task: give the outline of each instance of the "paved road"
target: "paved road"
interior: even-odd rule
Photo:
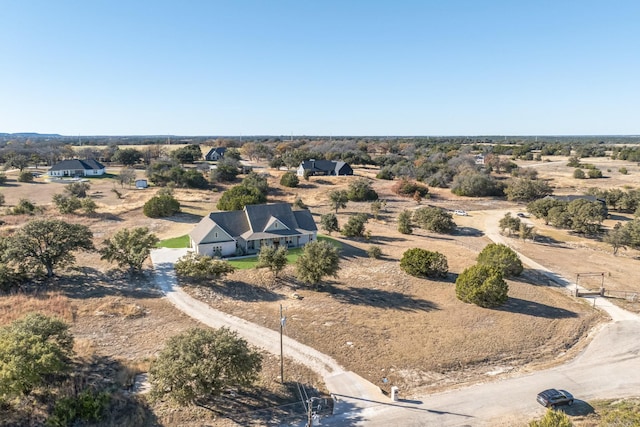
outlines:
[[[640,317],[622,310],[598,297],[596,304],[607,311],[614,320],[594,331],[592,341],[578,357],[565,365],[519,377],[502,379],[442,393],[429,395],[415,401],[401,400],[393,403],[375,386],[352,372],[346,371],[332,358],[286,337],[284,343],[286,356],[306,365],[323,376],[328,389],[337,397],[335,416],[314,421],[314,425],[331,426],[502,426],[525,425],[528,420],[545,412],[533,399],[538,391],[550,387],[565,388],[573,392],[579,401],[570,410],[579,412],[588,410],[587,400],[597,398],[637,396],[640,390]],[[173,261],[186,252],[179,250],[161,249],[152,252],[152,259],[157,275],[157,283],[172,303],[187,314],[212,327],[226,326],[237,331],[251,343],[279,355],[279,333],[214,310],[206,304],[192,298],[177,287],[173,270]],[[497,222],[505,213],[498,210],[487,216],[486,235],[502,244],[503,240],[498,231]],[[531,260],[521,256],[524,263],[541,271],[547,271],[550,279],[571,288],[570,282]]]
[[[535,402],[535,395],[541,390],[552,387],[569,389],[579,400],[567,413],[584,413],[589,411],[588,400],[599,398],[614,398],[640,395],[640,317],[617,307],[605,298],[596,297],[596,306],[606,311],[613,320],[592,332],[592,341],[576,358],[562,366],[517,377],[498,380],[451,391],[430,395],[416,401],[391,402],[387,401],[370,402],[367,409],[339,415],[322,420],[315,425],[330,426],[407,426],[509,426],[526,425],[528,420],[544,414],[544,409]],[[508,211],[492,211],[486,216],[485,234],[496,243],[506,243],[499,233],[498,221]],[[532,260],[519,254],[523,263],[547,274],[550,279],[569,290],[576,289],[574,284]]]

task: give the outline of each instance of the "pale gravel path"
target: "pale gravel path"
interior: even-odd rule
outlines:
[[[280,333],[229,314],[224,313],[214,309],[207,304],[192,297],[178,286],[174,269],[174,264],[176,260],[187,253],[188,249],[176,249],[161,248],[152,251],[151,256],[155,271],[156,283],[171,303],[177,308],[191,317],[212,328],[226,327],[237,332],[251,344],[276,355],[280,355]],[[285,336],[283,338],[284,355],[309,368],[323,377],[326,386],[331,393],[341,397],[336,404],[333,412],[340,412],[341,408],[364,407],[369,400],[388,400],[376,386],[354,373],[346,370],[336,362],[333,358]]]
[[[424,396],[423,400],[391,402],[372,384],[351,372],[347,372],[329,356],[289,339],[285,340],[285,355],[322,374],[329,390],[339,397],[334,416],[315,421],[313,426],[365,426],[369,427],[408,426],[457,426],[508,427],[527,424],[529,420],[544,413],[544,409],[534,401],[536,393],[548,387],[568,388],[579,400],[574,408],[584,404],[588,399],[636,396],[640,387],[640,342],[636,339],[640,333],[640,317],[615,306],[603,298],[597,297],[597,305],[611,316],[613,321],[594,329],[589,345],[576,358],[563,365],[551,369]],[[279,335],[275,332],[212,309],[207,305],[193,299],[176,286],[173,263],[184,252],[160,249],[152,253],[158,284],[171,302],[186,313],[212,327],[227,326],[237,331],[250,342],[279,355]],[[496,243],[506,243],[496,224],[506,211],[496,211],[485,214],[485,234]],[[520,253],[523,263],[542,272],[555,282],[571,291],[576,285]]]
[[[593,296],[584,298],[593,301],[595,306],[608,314],[614,322],[627,320],[640,321],[640,317],[636,314],[623,309],[615,305],[607,297]],[[531,268],[535,269],[560,286],[564,287],[568,293],[575,293],[576,283],[569,280],[559,274],[552,271],[533,260],[520,253],[514,248],[512,248],[518,255],[523,263]],[[508,240],[503,237],[500,233],[499,226],[499,222],[507,212],[513,212],[511,210],[486,211],[484,230],[486,236],[495,243],[501,243],[510,247]],[[584,291],[586,290],[578,285],[578,289]]]

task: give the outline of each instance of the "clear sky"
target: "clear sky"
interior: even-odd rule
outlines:
[[[640,1],[634,0],[418,0],[414,1],[338,0],[173,0],[0,0],[0,132],[32,132],[76,135],[550,135],[640,134]]]

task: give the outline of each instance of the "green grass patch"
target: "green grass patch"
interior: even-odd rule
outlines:
[[[240,259],[229,259],[229,263],[236,268],[240,270],[255,268],[258,262],[258,257],[256,256]],[[290,265],[296,262],[298,258],[303,252],[303,248],[293,248],[288,251],[287,256],[287,260]],[[319,235],[318,238],[319,241],[326,241],[330,243],[339,249],[342,247],[342,244],[338,241],[330,237]]]
[[[181,236],[167,239],[160,241],[157,245],[157,247],[176,248],[188,248],[190,243],[189,235],[183,235]]]

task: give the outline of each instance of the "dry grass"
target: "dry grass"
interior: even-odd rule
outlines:
[[[37,292],[28,294],[20,293],[0,297],[0,325],[6,325],[20,318],[29,313],[35,312],[50,316],[54,316],[70,323],[74,321],[76,316],[76,310],[71,300],[60,292]]]
[[[391,181],[374,181],[374,187],[388,203],[379,220],[367,223],[374,240],[343,240],[342,268],[337,279],[329,281],[319,293],[305,290],[287,270],[275,287],[261,271],[250,270],[233,274],[225,284],[213,291],[190,290],[217,308],[277,330],[279,305],[285,305],[288,335],[335,357],[341,364],[376,383],[385,375],[408,396],[493,376],[501,372],[515,372],[563,359],[601,316],[591,308],[545,285],[534,272],[521,281],[510,281],[509,303],[499,310],[485,310],[456,300],[453,283],[457,274],[473,263],[476,255],[489,241],[482,235],[484,211],[500,207],[521,211],[523,206],[491,199],[472,199],[454,196],[446,189],[430,189],[432,196],[420,204],[467,210],[471,216],[456,219],[462,232],[451,237],[417,231],[409,236],[398,234],[395,219],[400,211],[421,206],[411,199],[400,198],[391,192]],[[0,297],[0,325],[31,311],[50,313],[73,323],[76,353],[83,359],[108,359],[115,383],[129,384],[136,374],[145,370],[166,339],[198,324],[150,292],[117,272],[95,253],[77,253],[78,271],[63,272],[55,285],[67,291],[33,296],[20,295]],[[97,243],[123,228],[145,226],[161,238],[174,237],[189,232],[202,215],[212,210],[226,185],[215,191],[175,190],[184,212],[170,219],[152,219],[142,216],[141,207],[157,190],[122,189],[121,200],[111,191],[115,183],[109,179],[91,180],[91,195],[99,205],[98,214],[92,217],[60,215],[49,205],[53,193],[62,191],[62,184],[21,184],[2,189],[10,206],[27,190],[38,204],[47,205],[46,215],[89,225]],[[513,241],[514,246],[542,264],[570,278],[584,269],[607,271],[606,286],[623,287],[637,272],[636,252],[613,257],[601,243],[572,236],[536,223],[542,233],[554,238],[558,243],[546,245]],[[294,190],[279,186],[281,172],[258,167],[255,171],[268,173],[272,191],[268,200],[292,202],[298,195],[309,206],[316,220],[330,210],[327,194],[330,189],[346,189],[352,177],[315,177]],[[399,269],[398,262],[404,251],[413,246],[446,253],[451,273],[446,281],[432,281],[409,277]],[[630,175],[616,175],[619,166],[602,159],[612,169],[611,178],[575,183],[564,163],[539,166],[540,176],[553,178],[559,194],[580,193],[579,185],[632,185],[640,170],[625,163]],[[153,409],[158,425],[249,425],[249,418],[221,419],[208,411],[195,408],[178,408],[157,402]],[[278,383],[279,361],[268,355],[259,385],[266,396],[283,403],[288,395]],[[316,375],[288,361],[284,376],[323,389]],[[341,225],[356,212],[370,212],[369,203],[351,203],[337,214]],[[132,414],[123,425],[135,425],[149,414],[123,400],[121,410]],[[380,261],[367,258],[366,249],[373,244],[379,245],[385,255]],[[8,217],[3,230],[20,225],[31,217]],[[268,404],[248,397],[244,403],[260,409]],[[358,168],[356,175],[372,177],[376,170]],[[288,298],[294,291],[303,296],[302,301]],[[73,275],[73,281],[65,285],[64,274]]]
[[[121,297],[108,296],[103,298],[101,302],[94,312],[94,315],[99,316],[118,316],[127,319],[141,317],[146,314],[146,308],[137,303],[124,300],[125,299]]]

